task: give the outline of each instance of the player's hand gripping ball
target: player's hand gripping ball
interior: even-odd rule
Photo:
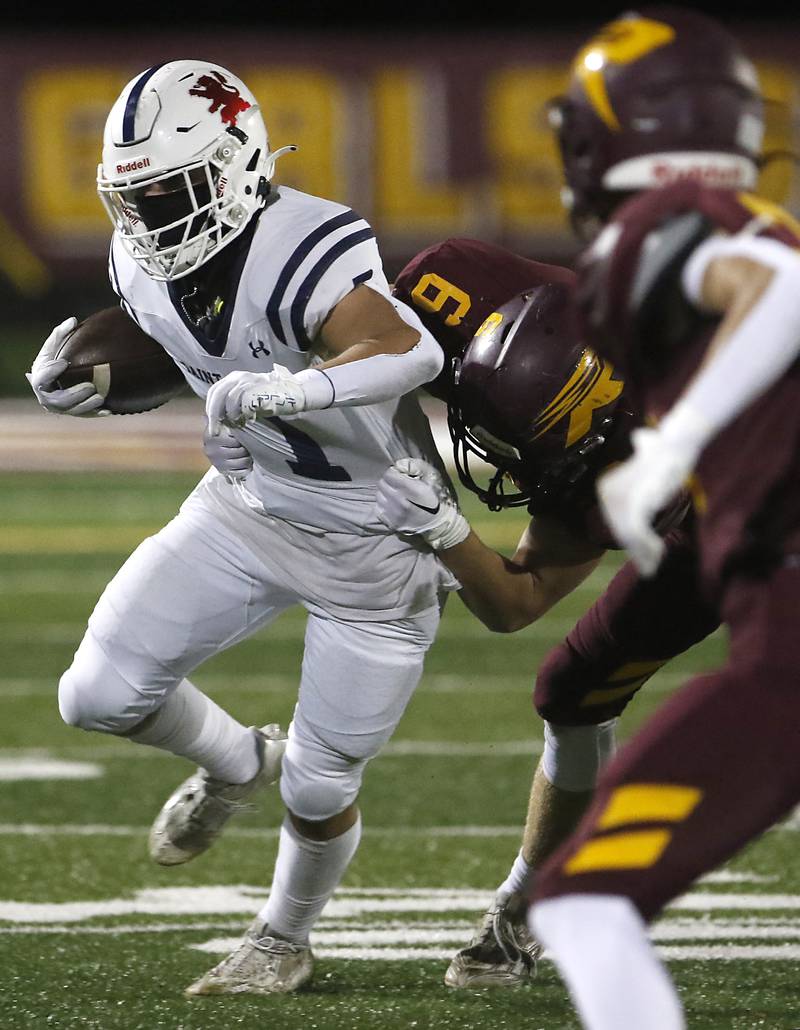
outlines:
[[[120,307],[112,307],[96,312],[80,323],[73,317],[64,321],[53,330],[37,356],[27,377],[39,402],[47,411],[84,417],[101,415],[138,413],[158,407],[183,391],[186,385],[184,377],[173,360],[159,344],[142,330]]]

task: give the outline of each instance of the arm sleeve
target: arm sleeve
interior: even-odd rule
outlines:
[[[701,294],[704,275],[713,260],[723,257],[745,257],[771,268],[774,274],[765,291],[735,330],[697,375],[661,424],[661,432],[699,453],[711,439],[731,422],[785,373],[800,353],[800,254],[776,240],[739,234],[731,237],[712,237],[698,247],[685,265],[682,280],[685,293],[694,304],[702,309]]]
[[[435,378],[443,366],[444,354],[434,337],[425,328],[414,311],[401,302],[393,300],[393,305],[404,320],[420,333],[420,340],[411,350],[397,354],[380,354],[325,369],[309,368],[295,374],[305,391],[307,408],[311,410],[330,407],[366,405],[383,401],[405,394]]]

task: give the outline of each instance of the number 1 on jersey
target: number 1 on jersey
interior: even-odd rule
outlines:
[[[330,464],[323,450],[318,443],[305,433],[293,425],[276,416],[269,419],[279,430],[285,438],[295,456],[296,461],[286,461],[295,474],[312,480],[343,482],[351,481],[351,477],[342,466]]]

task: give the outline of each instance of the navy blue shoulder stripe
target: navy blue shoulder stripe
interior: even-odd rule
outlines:
[[[293,334],[304,350],[309,348],[312,342],[305,333],[304,320],[306,309],[314,291],[323,276],[333,263],[343,254],[364,241],[375,238],[375,232],[370,228],[365,228],[340,240],[320,258],[303,281],[292,304],[290,317]]]
[[[163,66],[165,61],[146,70],[134,84],[128,96],[123,117],[122,138],[122,143],[130,143],[135,141],[135,116],[139,100],[146,84],[153,75]]]
[[[292,277],[308,255],[321,240],[345,226],[363,220],[354,212],[349,210],[326,221],[306,237],[297,247],[287,262],[278,278],[267,305],[266,314],[271,327],[276,336],[283,344],[287,343],[280,318],[280,307]]]

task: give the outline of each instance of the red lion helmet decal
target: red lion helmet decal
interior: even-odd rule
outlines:
[[[196,83],[189,91],[190,95],[204,97],[212,101],[208,110],[212,113],[219,111],[222,121],[226,124],[232,126],[236,125],[237,117],[240,113],[250,108],[251,104],[242,97],[238,88],[228,82],[224,75],[214,69],[211,74],[204,74],[200,76]]]
[[[606,219],[622,194],[691,177],[717,187],[751,188],[756,184],[763,131],[763,108],[755,69],[728,30],[710,17],[682,7],[654,7],[624,14],[603,27],[574,57],[567,93],[550,104],[550,122],[557,135],[565,179],[565,201],[575,225],[583,235]]]

